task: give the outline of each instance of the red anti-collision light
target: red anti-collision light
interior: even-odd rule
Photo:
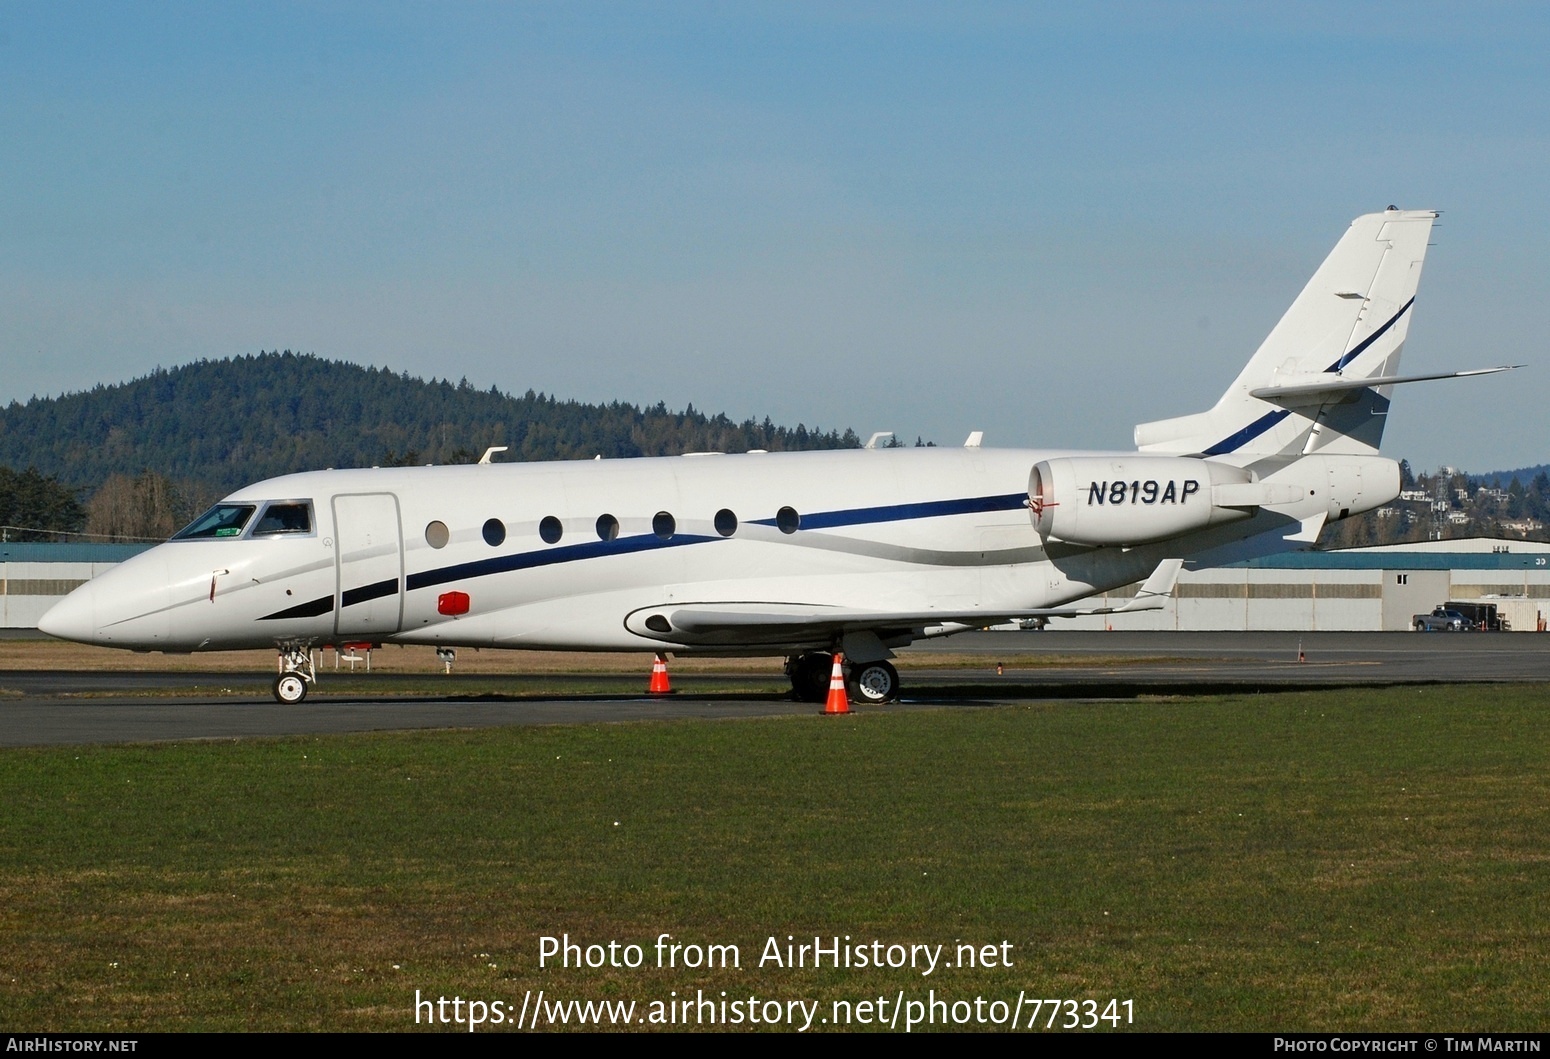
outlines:
[[[452,591],[441,594],[438,598],[438,614],[449,616],[455,616],[468,613],[470,606],[470,598],[468,594],[460,591]]]

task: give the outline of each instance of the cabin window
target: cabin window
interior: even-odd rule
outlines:
[[[235,538],[240,536],[246,524],[256,510],[256,504],[217,504],[177,534],[171,539],[206,539]]]
[[[446,524],[438,520],[430,522],[425,528],[425,541],[432,547],[438,549],[444,548],[450,541],[450,533]]]
[[[563,528],[559,519],[554,516],[547,516],[539,523],[539,533],[542,540],[548,544],[555,544],[562,538]]]
[[[605,513],[596,520],[596,531],[599,539],[606,542],[616,540],[620,531],[620,525],[616,517]]]
[[[800,517],[797,511],[789,506],[784,506],[777,512],[776,525],[781,532],[787,534],[794,534],[800,526]]]
[[[653,517],[652,524],[653,533],[659,538],[665,540],[672,537],[676,529],[676,522],[673,516],[665,511],[660,511]]]
[[[497,547],[503,543],[506,537],[506,528],[500,519],[491,518],[484,523],[482,530],[484,540],[492,547]]]
[[[298,535],[312,534],[311,504],[305,501],[271,502],[266,508],[252,530],[252,536]]]
[[[721,509],[714,515],[714,527],[719,534],[724,537],[730,537],[735,533],[738,526],[737,515],[728,509]]]

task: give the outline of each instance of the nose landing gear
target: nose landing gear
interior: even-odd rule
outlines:
[[[273,683],[272,690],[277,701],[286,705],[297,705],[305,699],[310,684],[316,681],[315,663],[312,653],[312,640],[300,641],[286,641],[277,644],[280,672]]]

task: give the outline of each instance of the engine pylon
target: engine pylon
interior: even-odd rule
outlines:
[[[666,665],[666,658],[661,652],[655,655],[648,688],[648,695],[668,695],[673,693],[670,683]]]
[[[837,651],[833,656],[830,686],[823,713],[827,715],[838,715],[850,713],[850,708],[843,670],[843,654]]]

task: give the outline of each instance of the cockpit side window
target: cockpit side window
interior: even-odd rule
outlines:
[[[239,537],[256,509],[255,505],[222,503],[214,506],[173,537],[173,540],[234,538]]]
[[[312,530],[311,507],[308,501],[270,502],[250,533],[254,536],[293,535],[311,534]]]

